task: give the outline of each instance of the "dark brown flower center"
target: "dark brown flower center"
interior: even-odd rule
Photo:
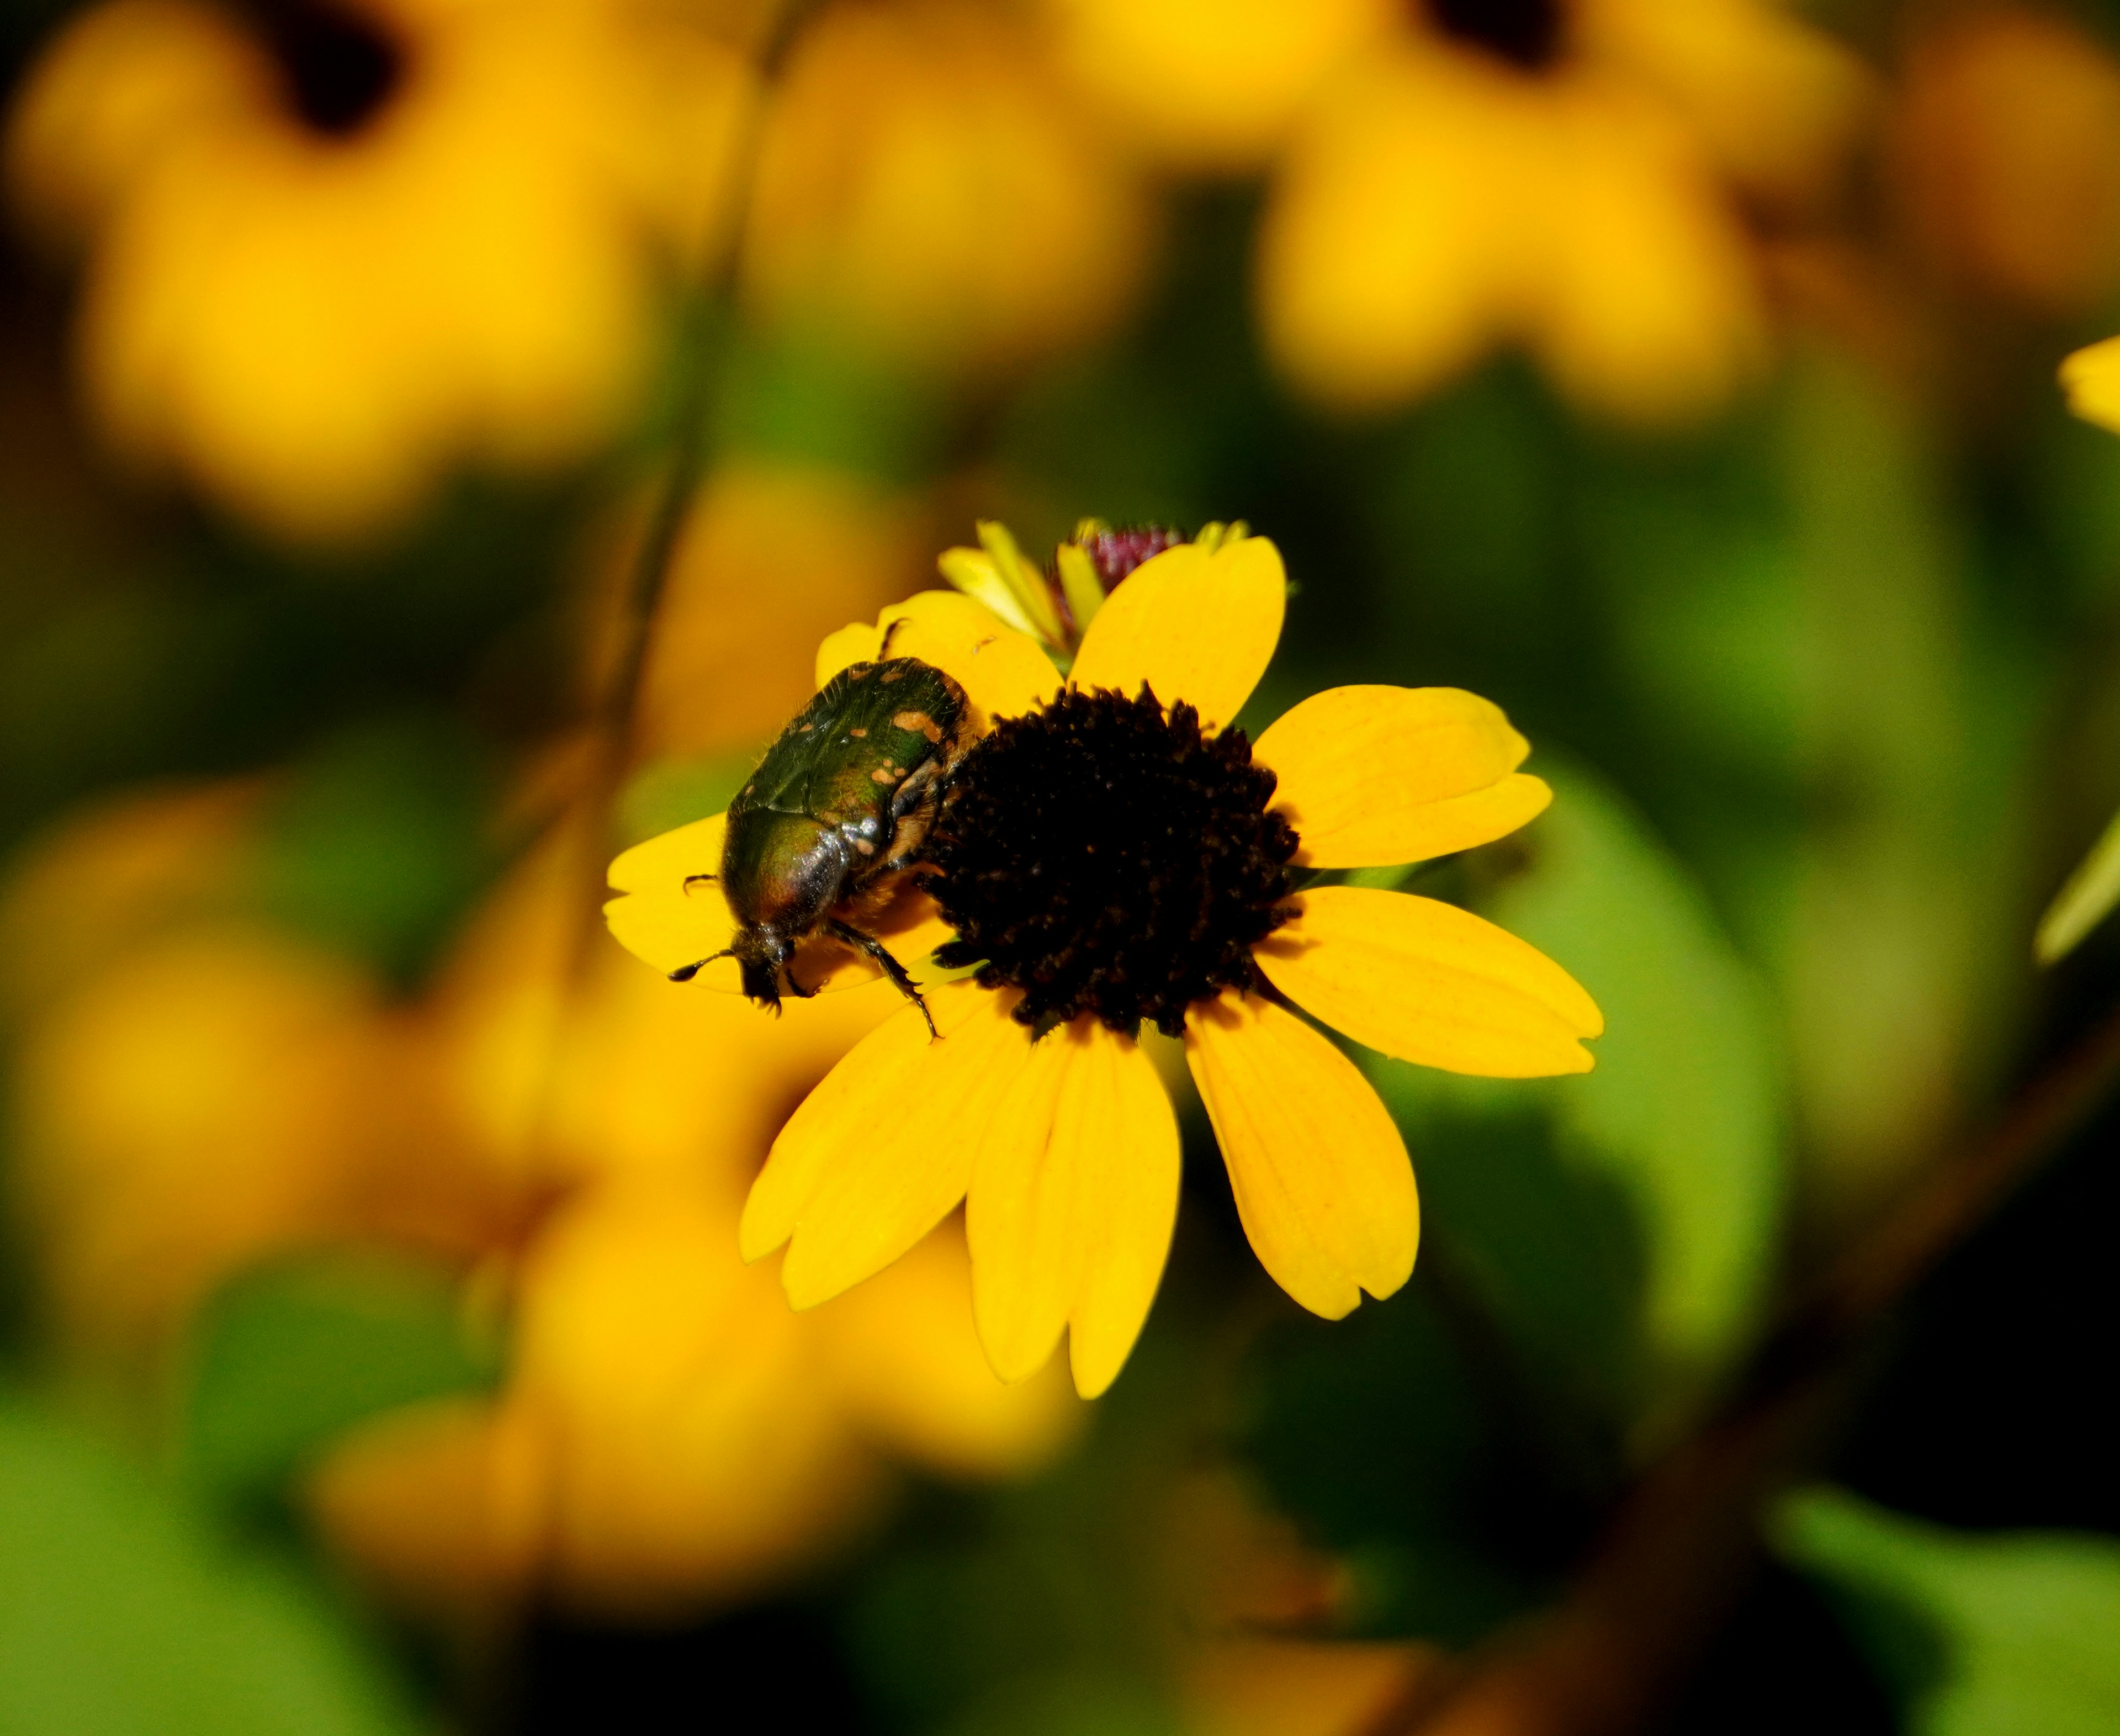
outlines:
[[[961,762],[924,852],[935,869],[928,887],[960,937],[937,954],[946,967],[977,965],[981,985],[1023,991],[1014,1017],[1033,1027],[1092,1012],[1109,1027],[1132,1035],[1145,1019],[1175,1036],[1188,1006],[1230,987],[1259,987],[1250,949],[1284,922],[1298,837],[1285,819],[1267,809],[1276,784],[1273,772],[1253,761],[1246,735],[1234,728],[1203,737],[1196,710],[1181,701],[1165,710],[1146,686],[1137,697],[1070,690],[1041,710],[1002,722]]]
[[[1565,0],[1421,0],[1433,24],[1448,35],[1485,49],[1523,69],[1536,71],[1551,64],[1558,57],[1563,44]]]
[[[384,107],[402,81],[405,68],[404,49],[375,20],[361,12],[325,0],[257,0],[252,10],[279,67],[290,105],[300,120],[314,131],[331,137],[347,137],[360,131]]]

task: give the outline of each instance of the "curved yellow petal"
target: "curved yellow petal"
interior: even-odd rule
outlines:
[[[1380,1299],[1399,1289],[1411,1273],[1419,1237],[1419,1213],[1412,1170],[1397,1129],[1359,1070],[1325,1038],[1293,1014],[1269,1001],[1230,990],[1188,1012],[1186,1055],[1220,1145],[1246,1235],[1270,1275],[1301,1305],[1328,1319],[1341,1318],[1358,1305],[1364,1291]]]
[[[1418,862],[1485,843],[1514,831],[1549,805],[1551,793],[1542,780],[1515,772],[1530,748],[1497,705],[1458,689],[1352,686],[1322,691],[1294,707],[1261,734],[1253,757],[1274,770],[1280,782],[1275,806],[1289,817],[1302,838],[1299,864],[1332,869]]]
[[[1117,1375],[1141,1330],[1166,1259],[1177,1209],[1180,1167],[1176,1118],[1153,1064],[1136,1043],[1086,1017],[1048,1035],[1009,1090],[974,1161],[965,1222],[972,1254],[975,1319],[990,1361],[1004,1380],[1024,1380],[1047,1362],[1063,1328],[1069,1329],[1075,1384],[1084,1398],[1098,1396]]]
[[[2109,430],[2120,431],[2120,337],[2109,338],[2072,352],[2060,364],[2059,378],[2072,413]]]
[[[914,657],[941,668],[958,681],[974,708],[974,728],[983,733],[996,717],[1020,714],[1044,702],[1058,691],[1061,677],[1036,640],[1009,626],[982,604],[955,591],[936,590],[919,593],[882,611],[874,627],[856,623],[829,636],[820,647],[816,670],[819,687],[853,663],[875,660],[886,651],[890,657]]]
[[[624,895],[604,905],[605,919],[613,937],[636,956],[665,973],[693,965],[728,946],[737,926],[717,883],[688,882],[700,875],[719,874],[727,821],[723,813],[676,828],[625,850],[611,863],[607,875],[611,887]],[[723,960],[702,971],[698,980],[731,993],[740,988],[733,961]]]
[[[1280,552],[1267,538],[1244,536],[1209,552],[1193,542],[1171,548],[1145,562],[1114,589],[1090,624],[1070,675],[1070,684],[1081,689],[1110,688],[1131,696],[1145,682],[1166,705],[1182,699],[1195,706],[1209,729],[1230,724],[1262,676],[1278,642],[1285,607],[1286,578]]]
[[[1578,1040],[1602,1033],[1603,1017],[1592,998],[1565,970],[1529,944],[1467,910],[1406,894],[1347,887],[1313,887],[1295,899],[1299,915],[1255,949],[1255,960],[1275,986],[1320,1020],[1372,1049],[1402,1059],[1460,1073],[1503,1077],[1529,1077],[1588,1071],[1594,1061]]]
[[[716,815],[658,835],[624,852],[609,866],[608,882],[623,895],[603,906],[611,933],[629,951],[665,973],[695,965],[728,947],[737,925],[717,884],[699,877],[719,873],[727,815]],[[954,933],[930,898],[909,882],[867,923],[867,930],[886,944],[902,964],[915,967]],[[873,964],[825,937],[804,941],[794,966],[795,978],[808,988],[825,992],[864,985],[881,975]],[[732,994],[742,993],[737,965],[727,957],[707,965],[691,980],[696,985]]]
[[[941,1037],[932,1040],[916,1008],[903,1008],[844,1057],[797,1110],[776,1140],[746,1203],[738,1236],[742,1257],[753,1261],[792,1238],[782,1279],[790,1301],[799,1309],[827,1300],[890,1264],[928,1232],[964,1196],[977,1152],[1005,1092],[1032,1059],[1029,1032],[1007,1017],[1008,1001],[965,980],[937,988],[927,995]]]

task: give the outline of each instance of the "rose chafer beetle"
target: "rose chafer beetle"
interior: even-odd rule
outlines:
[[[896,891],[900,876],[914,866],[951,772],[973,743],[969,706],[961,687],[945,672],[912,658],[853,664],[828,682],[777,739],[729,807],[719,876],[696,875],[688,884],[718,879],[737,929],[725,956],[737,960],[744,994],[777,1011],[783,990],[802,998],[815,994],[794,976],[792,962],[801,942],[822,933],[871,959],[935,1029],[923,996],[904,966],[862,924]],[[671,973],[673,980],[689,980],[710,958]]]

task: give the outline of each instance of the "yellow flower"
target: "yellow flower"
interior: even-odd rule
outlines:
[[[53,239],[91,249],[78,343],[88,398],[106,436],[142,468],[176,472],[272,533],[306,539],[370,533],[404,516],[448,464],[466,459],[514,472],[574,458],[610,435],[638,395],[656,332],[658,253],[693,253],[710,244],[747,78],[734,52],[640,0],[376,0],[276,6],[249,16],[193,0],[106,0],[71,22],[29,77],[11,119],[8,169],[17,205]]]
[[[1100,333],[1119,316],[1142,275],[1147,236],[1141,198],[1094,127],[1045,73],[1034,44],[997,9],[951,0],[900,0],[895,5],[829,7],[805,30],[767,119],[746,250],[745,286],[751,305],[769,320],[830,345],[854,345],[915,366],[978,370],[1018,364]]]
[[[1763,315],[1742,216],[1728,184],[1783,202],[1813,191],[1848,130],[1862,84],[1850,58],[1762,0],[1537,0],[1502,5],[1476,0],[1330,0],[1295,7],[1261,0],[1048,0],[1062,58],[1115,124],[1152,155],[1183,169],[1250,170],[1277,157],[1260,239],[1258,300],[1268,347],[1294,382],[1330,404],[1365,409],[1407,402],[1506,341],[1528,345],[1569,393],[1596,411],[1639,421],[1684,417],[1713,406],[1753,367],[1761,347]]]
[[[2029,10],[1984,8],[1941,16],[1911,44],[1891,118],[1890,159],[1915,234],[1934,261],[1979,289],[2050,315],[2078,314],[2099,305],[2120,282],[2120,67],[2094,37],[2061,17]]]
[[[686,994],[608,948],[570,988],[568,968],[579,887],[569,851],[557,848],[527,863],[477,921],[430,999],[427,1031],[476,1165],[566,1191],[512,1264],[509,1374],[493,1398],[457,1399],[383,1417],[347,1439],[319,1466],[309,1498],[339,1549],[403,1603],[454,1610],[544,1595],[607,1613],[666,1616],[751,1594],[800,1571],[872,1511],[899,1461],[955,1478],[998,1478],[1041,1464],[1067,1440],[1076,1408],[1062,1380],[1005,1387],[985,1365],[964,1309],[969,1279],[962,1244],[944,1236],[865,1293],[806,1317],[788,1312],[771,1270],[739,1261],[736,1234],[746,1189],[788,1106],[896,1005],[885,987],[793,1006],[778,1024],[731,997]]]
[[[1221,1147],[1246,1231],[1268,1272],[1304,1307],[1335,1319],[1405,1282],[1419,1234],[1413,1176],[1399,1133],[1357,1068],[1295,1007],[1385,1054],[1463,1072],[1518,1077],[1587,1070],[1601,1015],[1579,985],[1536,950],[1466,911],[1425,898],[1347,885],[1299,886],[1303,872],[1411,863],[1488,842],[1523,826],[1550,800],[1545,784],[1516,770],[1529,749],[1494,705],[1456,689],[1337,688],[1297,705],[1251,745],[1230,725],[1269,663],[1283,622],[1285,575],[1272,543],[1233,532],[1155,554],[1114,588],[1090,621],[1066,679],[1035,643],[965,596],[928,593],[825,642],[819,677],[889,650],[937,665],[959,680],[986,735],[960,766],[927,845],[935,909],[889,940],[910,957],[953,931],[939,961],[979,969],[926,992],[940,1040],[931,1040],[918,1008],[902,1007],[836,1065],[783,1129],[745,1207],[742,1251],[754,1260],[788,1243],[783,1284],[797,1309],[821,1302],[890,1264],[964,1200],[979,1337],[997,1374],[1014,1380],[1041,1367],[1066,1329],[1077,1389],[1093,1396],[1115,1378],[1141,1329],[1165,1260],[1179,1195],[1179,1135],[1169,1096],[1137,1034],[1144,1019],[1178,1035]],[[612,865],[611,930],[639,956],[672,970],[727,945],[734,919],[713,884],[725,821],[718,816],[637,846]],[[834,978],[858,978],[868,967],[843,953]],[[831,960],[797,957],[807,985]]]

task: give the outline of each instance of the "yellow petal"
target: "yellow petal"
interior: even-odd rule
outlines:
[[[882,611],[875,626],[855,624],[829,636],[820,648],[816,671],[819,687],[852,663],[875,660],[882,655],[916,658],[942,669],[959,682],[974,709],[974,727],[983,733],[996,717],[1018,714],[1035,707],[1058,691],[1060,676],[1037,641],[1009,626],[982,604],[953,590],[921,592]]]
[[[697,876],[719,873],[727,815],[717,815],[658,835],[621,854],[607,870],[610,884],[624,895],[604,905],[606,921],[615,938],[643,960],[666,973],[698,963],[728,947],[737,925],[716,882],[697,881]],[[886,943],[902,964],[915,967],[955,933],[929,899],[909,882],[867,923],[867,931]],[[796,980],[819,993],[856,987],[876,980],[880,974],[872,963],[825,937],[803,941],[793,968]],[[736,961],[724,957],[703,967],[691,981],[696,985],[732,994],[742,992]]]
[[[743,1259],[755,1260],[793,1237],[782,1279],[791,1303],[800,1309],[823,1301],[889,1264],[923,1236],[963,1198],[978,1149],[1002,1097],[1033,1054],[1028,1031],[1007,1017],[1007,1001],[966,980],[936,988],[927,997],[941,1038],[932,1041],[916,1008],[903,1008],[847,1054],[801,1105],[780,1133],[746,1203],[739,1235]]]
[[[1230,724],[1264,673],[1277,643],[1285,613],[1286,578],[1279,552],[1267,538],[1248,537],[1224,544],[1211,554],[1197,544],[1180,545],[1145,562],[1114,589],[1090,625],[1070,676],[1071,685],[1086,690],[1107,687],[1132,696],[1145,682],[1166,705],[1182,699],[1197,708],[1207,728]]]
[[[976,1158],[967,1205],[967,1231],[972,1252],[975,1316],[989,1360],[1004,1380],[1023,1380],[1046,1363],[1063,1328],[1071,1328],[1071,1359],[1078,1390],[1086,1398],[1099,1395],[1117,1375],[1137,1337],[1160,1278],[1176,1217],[1180,1152],[1174,1112],[1154,1067],[1136,1043],[1085,1017],[1043,1040],[1006,1096]]]
[[[1460,1073],[1503,1077],[1527,1077],[1588,1071],[1594,1062],[1578,1040],[1602,1034],[1604,1021],[1594,1002],[1565,970],[1527,943],[1471,913],[1439,901],[1400,893],[1347,887],[1313,887],[1295,900],[1299,914],[1255,949],[1256,960],[1274,985],[1320,1020],[1373,1049],[1402,1059]]]
[[[1550,803],[1550,791],[1541,780],[1514,771],[1529,752],[1528,744],[1492,703],[1460,689],[1356,686],[1327,690],[1299,703],[1267,729],[1257,742],[1253,756],[1277,773],[1276,807],[1287,815],[1303,840],[1296,861],[1304,866],[1341,868],[1417,862],[1493,840],[1524,824]]]
[[[691,823],[635,845],[611,862],[607,877],[611,887],[624,895],[607,903],[603,910],[611,933],[628,950],[664,973],[690,966],[728,947],[737,926],[717,883],[686,883],[695,876],[719,874],[726,826],[725,813]],[[739,988],[734,961],[723,960],[702,971],[698,980],[732,993]]]
[[[2120,337],[2107,339],[2071,353],[2062,362],[2058,375],[2071,411],[2079,417],[2114,431],[2120,431]]]
[[[1413,1175],[1399,1132],[1360,1071],[1324,1037],[1271,1001],[1230,991],[1188,1013],[1186,1054],[1221,1147],[1245,1231],[1265,1268],[1297,1302],[1325,1318],[1339,1319],[1359,1305],[1363,1290],[1380,1299],[1394,1292],[1410,1275],[1418,1241],[1419,1215]]]

